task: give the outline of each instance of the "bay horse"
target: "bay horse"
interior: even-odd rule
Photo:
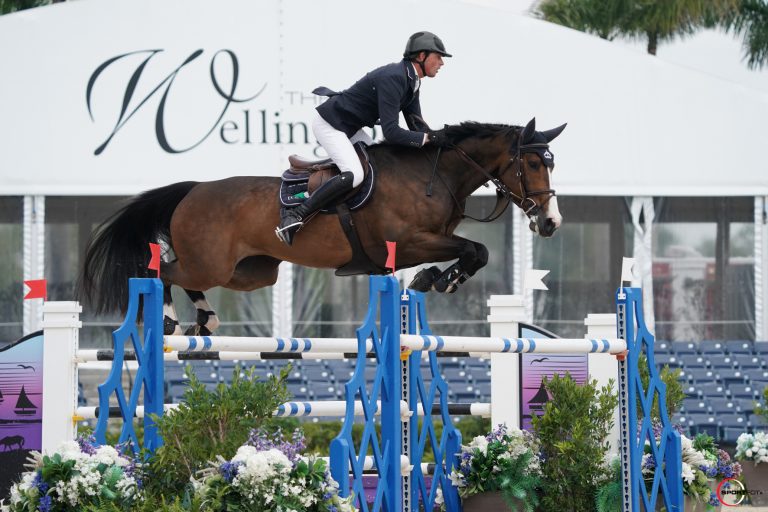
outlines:
[[[97,228],[88,245],[77,292],[100,312],[126,310],[128,277],[153,277],[147,266],[150,256],[148,243],[162,242],[173,251],[173,260],[161,263],[166,334],[181,332],[171,300],[170,285],[183,287],[197,309],[197,322],[187,334],[208,335],[220,324],[202,292],[217,286],[245,292],[274,285],[281,260],[310,267],[338,269],[349,262],[354,254],[336,215],[318,215],[298,233],[292,246],[284,245],[273,233],[279,222],[279,178],[242,176],[207,182],[181,182],[141,193]],[[562,220],[550,180],[554,161],[548,145],[566,126],[536,132],[534,118],[525,127],[469,122],[448,126],[442,130],[450,144],[445,148],[412,148],[381,143],[367,148],[377,172],[375,192],[367,204],[351,214],[367,257],[383,274],[387,253],[385,241],[397,242],[397,268],[407,268],[427,263],[459,260],[444,271],[435,266],[420,271],[409,287],[421,291],[455,292],[458,286],[488,263],[488,251],[484,245],[452,234],[462,219],[467,197],[489,181],[497,188],[496,218],[510,201],[522,208],[530,220],[530,229],[544,237],[552,236]]]

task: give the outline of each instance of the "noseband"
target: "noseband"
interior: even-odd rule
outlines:
[[[457,146],[453,147],[462,159],[466,161],[471,167],[485,175],[496,187],[497,197],[497,203],[492,213],[486,218],[478,219],[465,214],[464,217],[483,222],[490,222],[497,219],[506,210],[510,201],[515,203],[529,217],[535,217],[556,193],[554,189],[530,190],[527,184],[526,175],[523,168],[523,154],[537,152],[542,149],[548,150],[548,143],[530,143],[517,145],[515,156],[510,159],[508,165],[501,169],[496,177],[490,173],[476,162],[462,149]],[[500,179],[516,162],[516,172],[520,185],[520,193],[516,194]],[[541,205],[537,204],[533,198],[540,195],[549,195]]]

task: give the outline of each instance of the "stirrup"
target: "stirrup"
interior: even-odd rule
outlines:
[[[275,228],[275,233],[278,239],[290,246],[292,245],[293,237],[298,230],[300,230],[303,225],[303,221],[298,221],[283,227],[279,226]]]

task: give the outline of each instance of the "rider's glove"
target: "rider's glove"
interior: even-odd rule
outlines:
[[[429,143],[434,145],[438,147],[448,147],[450,144],[450,142],[442,131],[428,131],[427,134]]]

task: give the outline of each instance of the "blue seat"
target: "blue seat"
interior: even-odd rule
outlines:
[[[713,413],[717,416],[724,414],[731,414],[737,412],[737,405],[733,400],[726,398],[709,398],[708,401]]]
[[[764,356],[768,358],[768,341],[755,341],[753,345],[755,354]]]
[[[764,368],[748,368],[743,371],[746,378],[751,382],[768,381],[768,369]]]
[[[476,368],[468,368],[467,372],[470,376],[473,383],[478,384],[481,382],[491,383],[491,373],[489,369],[474,367]]]
[[[736,354],[732,356],[735,363],[743,370],[757,368],[761,368],[764,363],[764,358],[753,354]]]
[[[703,395],[699,387],[693,384],[688,384],[681,387],[687,398],[701,398]]]
[[[689,414],[692,413],[706,413],[710,412],[710,408],[709,404],[708,399],[704,398],[697,398],[684,398],[682,402],[682,410]]]
[[[730,370],[725,369],[721,369],[720,373],[721,381],[727,386],[734,383],[745,383],[746,381],[744,373],[740,370],[736,369]]]
[[[753,413],[748,416],[748,421],[749,425],[753,432],[760,431],[764,431],[768,430],[768,422],[761,416]]]
[[[719,438],[719,426],[716,419],[713,415],[706,413],[686,413],[685,416],[687,420],[687,424],[691,435],[695,435],[699,433],[705,433],[715,438]]]
[[[468,358],[464,360],[465,368],[482,368],[490,371],[490,360],[486,359],[478,358]]]
[[[748,398],[753,399],[757,397],[755,389],[749,384],[732,383],[728,387],[728,389],[732,398]]]
[[[442,368],[460,368],[463,366],[460,358],[456,357],[445,357],[438,359],[439,363]]]
[[[705,382],[715,382],[719,380],[719,375],[715,372],[711,370],[707,369],[702,369],[692,368],[687,371],[688,378],[697,384]]]
[[[697,384],[696,386],[700,392],[702,397],[721,397],[725,395],[726,389],[723,384],[715,382],[704,382],[706,383]]]
[[[442,370],[443,378],[450,384],[458,384],[465,383],[469,380],[467,372],[463,369],[454,367],[450,367],[448,368],[443,368]]]
[[[724,342],[719,340],[703,340],[699,342],[699,352],[703,354],[721,354],[726,353],[726,347]]]
[[[707,358],[703,356],[696,354],[683,354],[677,357],[680,362],[680,366],[687,368],[705,368],[709,367]]]
[[[654,354],[654,360],[657,366],[661,367],[665,366],[676,367],[683,366],[678,356],[674,354]]]
[[[672,351],[676,354],[682,354],[686,353],[690,354],[694,354],[698,352],[696,344],[692,342],[676,341],[671,342]]]
[[[727,352],[731,354],[753,354],[753,345],[752,341],[748,340],[728,340],[724,341]]]
[[[729,355],[721,353],[711,353],[707,355],[707,359],[710,367],[717,369],[718,368],[734,368],[734,361]]]
[[[287,388],[292,397],[292,400],[296,401],[299,400],[309,400],[311,399],[309,391],[307,387],[302,383],[288,383]]]
[[[741,414],[733,413],[731,414],[724,414],[718,418],[718,423],[721,430],[721,434],[720,438],[724,441],[729,442],[735,442],[740,434],[746,432],[748,423],[747,418]]]
[[[754,411],[755,407],[755,402],[753,399],[743,398],[734,398],[733,401],[737,408],[737,412],[747,416],[751,415]]]
[[[669,354],[673,353],[671,342],[663,340],[656,340],[654,347],[654,354]]]

